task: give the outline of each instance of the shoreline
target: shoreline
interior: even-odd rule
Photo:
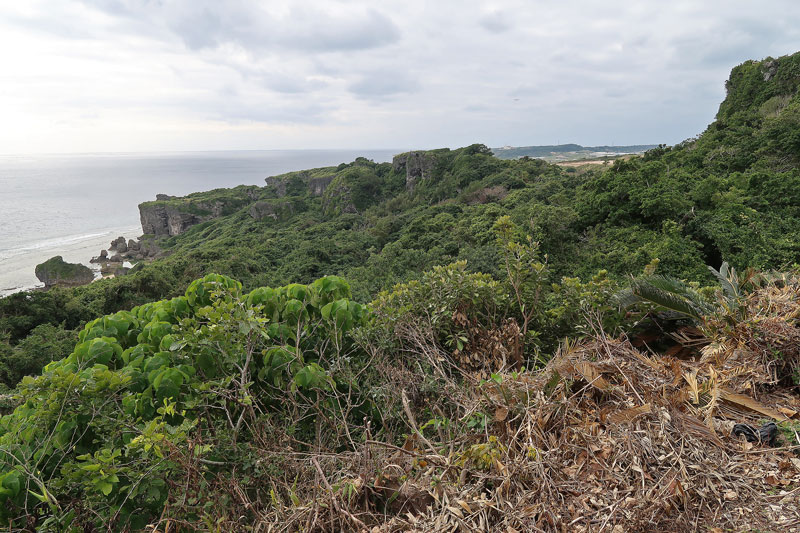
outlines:
[[[98,256],[102,249],[108,249],[112,240],[120,236],[130,239],[137,239],[141,234],[141,226],[126,226],[113,228],[89,234],[68,236],[40,241],[2,252],[4,257],[0,258],[0,298],[19,292],[41,289],[45,286],[35,276],[35,266],[59,254],[66,261],[72,263],[81,263],[92,269],[95,274],[95,280],[100,278],[100,265],[89,262],[92,258]]]

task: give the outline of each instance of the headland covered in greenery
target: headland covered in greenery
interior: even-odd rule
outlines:
[[[0,425],[0,517],[12,530],[75,531],[91,530],[336,531],[554,531],[734,529],[786,530],[798,526],[800,320],[800,54],[744,63],[733,69],[716,120],[698,137],[602,167],[560,167],[535,159],[499,160],[483,145],[399,154],[391,164],[358,159],[351,163],[269,177],[264,187],[246,186],[157,199],[140,206],[144,238],[160,255],[116,279],[0,298],[0,379],[7,388]]]

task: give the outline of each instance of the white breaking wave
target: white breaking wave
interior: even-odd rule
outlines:
[[[139,227],[128,227],[126,228],[120,228],[94,233],[68,236],[64,237],[52,238],[46,240],[30,243],[17,247],[0,250],[0,263],[13,257],[33,252],[45,250],[49,248],[58,248],[71,247],[84,241],[93,240],[100,237],[108,236],[112,236],[116,237],[116,233],[129,233],[137,231]]]

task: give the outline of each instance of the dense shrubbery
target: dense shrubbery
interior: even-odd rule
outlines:
[[[18,527],[25,524],[13,517],[56,530],[66,527],[144,528],[176,497],[174,480],[185,477],[183,460],[196,460],[223,476],[245,451],[240,442],[252,442],[264,423],[293,426],[293,438],[335,449],[345,437],[337,425],[369,410],[349,376],[352,347],[346,333],[365,319],[364,307],[349,300],[349,285],[337,277],[322,278],[310,285],[295,284],[276,289],[261,288],[244,295],[241,284],[223,276],[210,275],[191,284],[184,296],[144,305],[88,322],[70,356],[46,365],[40,378],[24,378],[15,393],[20,405],[0,422],[0,495],[3,520]],[[183,512],[186,520],[201,520],[207,495],[198,493]],[[334,403],[341,388],[348,391],[348,404]]]

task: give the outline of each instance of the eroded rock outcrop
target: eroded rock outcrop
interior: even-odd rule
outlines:
[[[139,205],[140,215],[140,219],[143,233],[159,236],[171,236],[178,235],[186,231],[190,227],[203,221],[205,217],[190,213],[180,211],[177,207],[169,205],[154,203],[148,203]]]
[[[315,178],[311,178],[308,183],[309,192],[314,196],[322,196],[327,188],[333,181],[335,177],[334,175]]]
[[[357,214],[358,210],[355,205],[352,196],[352,189],[342,177],[335,180],[329,187],[327,187],[323,196],[322,205],[323,214],[330,216],[346,213]]]
[[[312,177],[307,170],[286,175],[266,177],[265,180],[267,186],[272,188],[278,198],[294,195],[303,194],[305,188],[310,195],[319,197],[323,195],[325,191],[335,178],[334,174],[324,176]]]
[[[261,188],[254,186],[240,186],[232,189],[218,189],[202,193],[196,193],[183,197],[175,197],[167,195],[159,194],[156,201],[146,202],[139,205],[140,217],[143,233],[147,235],[164,236],[173,236],[181,234],[194,225],[229,214],[251,203],[259,196]]]
[[[35,270],[35,274],[38,279],[45,284],[46,288],[57,286],[65,286],[69,287],[83,285],[93,282],[94,274],[90,268],[81,264],[74,264],[65,262],[61,256],[55,256],[47,261],[36,266]]]
[[[271,176],[264,179],[268,187],[272,187],[275,191],[276,194],[279,198],[287,195],[287,179],[280,176]]]
[[[259,201],[250,206],[249,213],[252,218],[256,220],[260,220],[266,218],[271,218],[275,220],[283,220],[294,214],[294,207],[290,201]]]
[[[414,151],[397,155],[393,158],[392,165],[394,172],[406,171],[406,188],[411,192],[419,180],[430,179],[437,162],[437,158],[434,154],[423,151]]]
[[[762,71],[764,82],[769,81],[776,75],[778,68],[777,61],[773,60],[768,60],[763,63],[762,67]]]

